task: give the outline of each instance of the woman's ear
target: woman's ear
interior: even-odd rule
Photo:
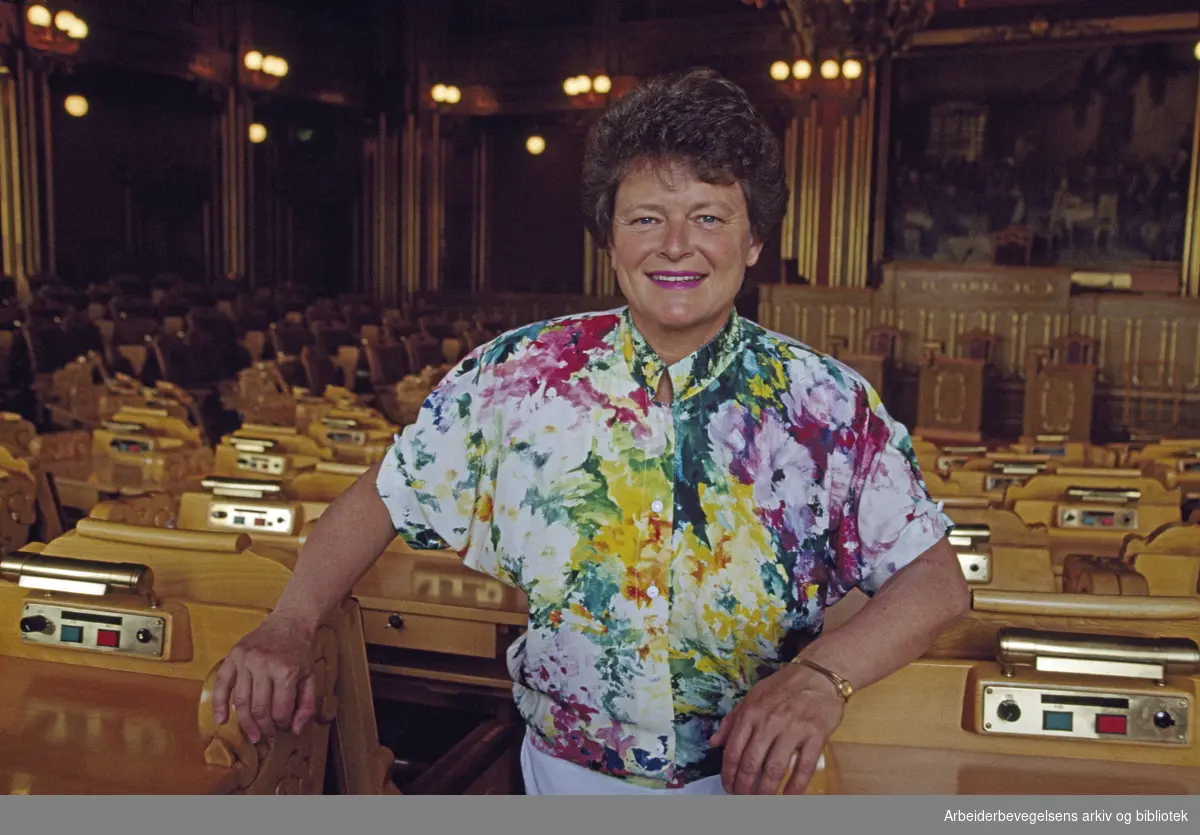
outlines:
[[[746,265],[748,267],[754,266],[759,258],[764,247],[764,242],[752,237],[751,244],[747,254]]]

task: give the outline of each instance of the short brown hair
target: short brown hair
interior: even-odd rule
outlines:
[[[746,198],[752,234],[762,242],[783,217],[788,192],[779,141],[741,87],[704,67],[645,81],[609,109],[589,133],[583,164],[583,207],[587,226],[598,246],[606,249],[611,239],[614,202],[618,186],[632,164],[645,160],[656,162],[680,161],[691,167],[695,175],[705,182],[722,184],[739,183]]]

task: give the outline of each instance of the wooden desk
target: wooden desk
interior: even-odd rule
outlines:
[[[350,793],[388,793],[385,770],[393,755],[377,745],[357,606],[348,599],[318,628],[312,652],[318,710],[314,722],[298,735],[281,732],[269,742],[249,743],[234,719],[216,728],[211,714],[211,684],[218,665],[238,639],[260,625],[290,579],[289,556],[250,547],[249,536],[158,529],[85,518],[73,531],[47,544],[35,543],[8,560],[0,587],[0,622],[11,625],[0,636],[0,776],[10,781],[9,791],[158,793],[322,793],[327,755],[333,754],[337,787]],[[48,593],[20,585],[16,579],[53,577],[55,557],[86,561],[74,564],[103,594]],[[105,580],[108,563],[126,564],[133,555],[139,572],[136,590],[125,580]],[[42,625],[17,631],[31,601],[44,608]],[[103,643],[89,623],[106,623],[123,634],[113,643]],[[162,629],[161,652],[144,658],[134,647],[154,640],[154,629]],[[133,639],[140,617],[161,620]],[[69,638],[65,621],[82,621],[86,625]],[[149,605],[147,582],[152,584],[155,606]]]
[[[407,794],[521,794],[522,788],[518,755],[525,730],[512,702],[512,682],[505,663],[508,648],[528,623],[527,603],[523,592],[464,566],[457,554],[396,549],[387,551],[352,590],[361,608],[373,691],[380,713],[380,732],[396,734],[380,740],[400,756],[416,758],[408,774],[399,774],[401,790]],[[389,710],[388,703],[401,705],[390,722],[382,718]]]
[[[1134,768],[1125,763],[930,748],[835,742],[827,747],[825,794],[874,795],[1183,795],[1200,793],[1200,770],[1192,767],[1139,764]]]
[[[196,712],[202,685],[200,681],[76,666],[29,659],[4,658],[0,686],[0,702],[6,706],[0,713],[0,787],[10,793],[53,794],[230,794],[238,787],[238,771],[205,764],[205,746],[197,727]]]

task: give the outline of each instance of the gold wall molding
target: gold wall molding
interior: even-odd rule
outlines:
[[[584,292],[586,296],[609,297],[619,294],[617,278],[608,253],[597,246],[589,231],[584,230]]]
[[[424,161],[425,169],[425,193],[424,197],[425,231],[424,290],[434,292],[440,291],[442,282],[442,257],[445,245],[445,177],[447,149],[443,139],[443,128],[440,113],[434,109],[425,120],[426,126],[427,143]]]
[[[914,53],[923,49],[984,44],[1023,44],[1127,35],[1163,34],[1192,31],[1197,28],[1197,14],[1176,13],[1068,20],[1052,23],[1035,14],[1025,23],[1006,25],[922,30],[911,37],[909,50]]]
[[[22,53],[15,51],[11,67],[0,67],[0,252],[4,273],[15,280],[18,297],[24,302],[30,299],[29,278],[41,272],[55,272],[54,210],[53,199],[54,185],[48,76],[45,71],[30,66]]]
[[[219,126],[219,161],[216,190],[218,213],[215,233],[212,237],[212,262],[220,264],[225,276],[254,278],[253,233],[253,183],[252,158],[249,152],[248,129],[253,120],[253,103],[236,88],[230,88],[225,94]]]
[[[492,134],[485,128],[476,133],[472,154],[472,238],[471,287],[474,292],[484,292],[489,286],[490,219],[489,208],[491,200],[492,178]]]
[[[399,149],[400,138],[390,123],[386,114],[380,114],[375,134],[365,139],[363,160],[362,253],[362,262],[365,266],[365,283],[373,297],[387,304],[397,304],[399,291],[400,195],[399,173],[400,169]]]
[[[1194,121],[1191,160],[1192,167],[1189,188],[1187,223],[1184,246],[1182,288],[1183,295],[1191,297],[1200,297],[1200,90],[1198,90]]]
[[[797,274],[809,283],[837,287],[867,287],[872,265],[872,206],[875,184],[875,149],[877,69],[871,64],[864,79],[823,96],[805,95],[794,99],[794,109],[784,134],[784,164],[789,196],[781,232],[780,260],[794,261]]]
[[[402,135],[402,151],[400,155],[400,195],[399,206],[400,228],[400,255],[399,290],[406,302],[421,290],[422,204],[422,138],[417,114],[409,113],[405,119]]]

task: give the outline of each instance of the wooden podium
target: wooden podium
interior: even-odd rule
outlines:
[[[1060,436],[1069,441],[1090,442],[1096,375],[1095,355],[1097,343],[1088,337],[1067,336],[1055,342],[1051,349],[1039,348],[1031,349],[1026,358],[1026,384],[1024,402],[1023,437]]]
[[[977,443],[983,438],[984,403],[986,395],[986,380],[990,365],[994,336],[985,332],[971,332],[963,336],[962,357],[950,357],[943,354],[940,344],[929,347],[920,369],[918,415],[915,435],[925,439]]]

